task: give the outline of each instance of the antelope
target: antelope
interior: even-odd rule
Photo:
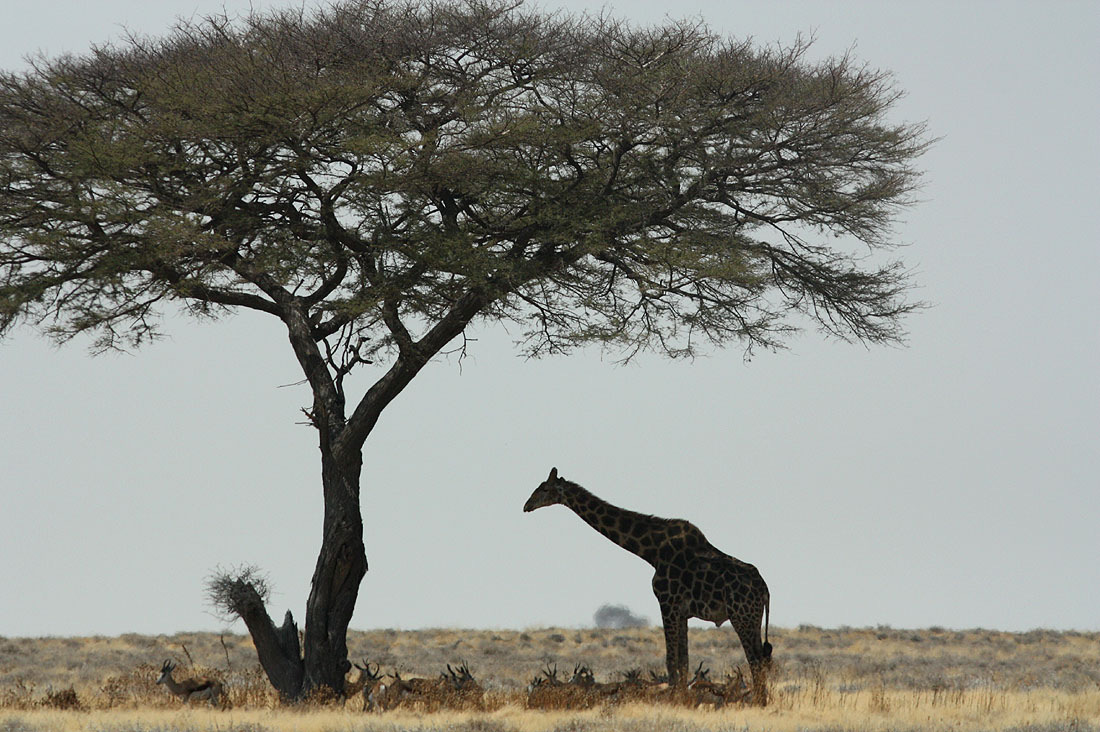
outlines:
[[[569,683],[575,685],[583,687],[591,687],[595,685],[595,679],[591,668],[586,665],[576,664]]]
[[[536,702],[547,695],[551,689],[555,689],[564,683],[558,677],[558,671],[556,665],[552,668],[547,661],[545,669],[534,676],[531,680],[526,689],[528,701],[528,706],[533,706],[532,702]]]
[[[464,706],[471,705],[480,706],[484,700],[485,690],[475,679],[469,669],[468,663],[464,662],[454,670],[448,663],[446,682],[450,686],[451,694],[457,704]]]
[[[724,687],[712,681],[709,677],[709,669],[703,669],[703,661],[700,661],[693,678],[688,684],[687,688],[692,698],[697,705],[708,704],[714,704],[719,707],[724,704]]]
[[[712,704],[718,709],[729,703],[744,703],[750,698],[751,692],[739,667],[735,668],[733,673],[728,674],[725,683],[714,682],[709,677],[709,669],[703,669],[701,661],[692,681],[688,686],[691,698],[697,705]]]
[[[735,667],[733,671],[727,674],[725,689],[725,697],[727,701],[734,701],[743,703],[750,700],[752,691],[749,685],[746,681],[740,667]]]
[[[558,670],[556,664],[552,667],[548,661],[545,668],[533,678],[528,687],[529,693],[535,689],[541,687],[557,687],[564,683],[558,677]]]
[[[209,700],[213,706],[217,706],[224,687],[219,681],[207,678],[187,679],[178,682],[173,679],[172,673],[176,666],[170,660],[166,660],[162,666],[161,673],[155,684],[164,684],[171,693],[181,698],[184,703],[188,704],[193,700]]]
[[[448,663],[445,672],[441,672],[439,678],[416,678],[402,679],[396,670],[393,674],[393,682],[382,687],[372,705],[384,710],[399,706],[407,700],[413,702],[435,702],[445,704],[462,703],[460,704],[479,703],[485,692],[472,675],[466,662],[454,668]]]
[[[546,668],[533,679],[528,689],[526,704],[528,708],[554,709],[587,708],[598,702],[601,696],[605,695],[604,685],[596,683],[591,669],[583,665],[576,665],[568,681],[563,681],[558,678],[558,670],[556,666],[552,667],[547,663]]]
[[[631,669],[624,673],[624,678],[621,684],[621,689],[628,695],[650,700],[660,699],[667,696],[672,691],[666,675],[659,674],[652,670],[649,671],[649,678],[643,678],[641,669]]]
[[[348,698],[361,693],[363,698],[363,711],[370,711],[379,708],[379,703],[387,688],[384,682],[384,676],[379,673],[381,667],[377,665],[371,670],[371,664],[364,658],[364,665],[353,664],[359,672],[358,678],[346,684],[345,697]]]
[[[447,671],[446,675],[441,673],[441,679],[445,681],[451,688],[455,692],[461,695],[475,695],[483,692],[481,685],[475,680],[469,669],[467,661],[463,663],[453,670],[449,663],[446,667]]]
[[[634,698],[643,697],[658,683],[650,681],[642,677],[642,670],[638,668],[633,668],[622,673],[622,680],[618,682],[618,691],[621,696]]]
[[[406,679],[401,678],[400,674],[395,670],[392,675],[393,681],[388,684],[379,683],[376,689],[365,701],[364,710],[376,708],[383,711],[395,708],[403,703],[408,697],[423,698],[432,692],[441,688],[441,680],[415,677]]]
[[[347,680],[345,684],[345,690],[344,694],[345,698],[350,698],[357,695],[374,682],[383,678],[378,673],[379,667],[370,668],[371,664],[364,658],[364,665],[353,663],[354,668],[358,670],[358,675],[355,679]]]
[[[586,691],[599,697],[615,697],[629,685],[624,682],[597,682],[590,667],[579,664],[574,667],[573,675],[569,683],[580,687]]]

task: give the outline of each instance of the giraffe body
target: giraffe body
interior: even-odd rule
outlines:
[[[765,674],[770,661],[771,645],[767,641],[767,619],[770,597],[767,585],[756,568],[716,549],[695,525],[683,519],[666,519],[634,512],[609,504],[573,482],[560,478],[555,467],[547,479],[531,495],[524,507],[525,512],[555,504],[565,505],[605,537],[651,564],[655,570],[652,586],[661,610],[666,642],[666,661],[670,684],[685,684],[688,678],[687,619],[695,617],[720,625],[729,620],[742,644],[752,673],[754,700],[763,705],[767,701]],[[764,636],[761,640],[761,621],[764,620]]]

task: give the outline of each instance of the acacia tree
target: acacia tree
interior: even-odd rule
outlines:
[[[323,685],[341,691],[347,663],[346,632],[367,567],[360,502],[362,450],[382,411],[440,351],[479,320],[523,323],[519,347],[529,354],[555,354],[589,342],[605,343],[627,358],[646,348],[672,356],[691,355],[701,344],[776,347],[793,328],[812,322],[838,337],[874,342],[898,340],[909,281],[901,264],[872,255],[891,246],[891,222],[917,183],[916,159],[928,145],[922,125],[887,121],[898,93],[888,75],[842,57],[811,64],[806,43],[766,48],[717,36],[699,23],[672,22],[644,29],[603,17],[550,14],[507,0],[349,0],[316,12],[291,11],[181,23],[162,38],[129,37],[78,56],[32,59],[27,71],[0,75],[0,334],[26,322],[63,341],[88,332],[96,349],[133,348],[155,336],[165,307],[213,317],[248,308],[280,320],[313,395],[308,415],[320,438],[323,537],[306,609],[303,649],[290,613],[278,629],[267,614],[253,574],[228,579],[215,591],[244,618],[272,683],[289,698]],[[363,394],[346,394],[344,380],[356,368],[371,368],[377,379]]]

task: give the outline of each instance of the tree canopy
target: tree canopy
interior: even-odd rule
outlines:
[[[359,354],[410,347],[448,317],[474,312],[523,322],[529,353],[555,352],[591,340],[676,354],[691,353],[700,341],[771,344],[792,325],[788,311],[808,312],[833,333],[874,341],[897,338],[906,278],[896,262],[863,271],[858,253],[827,247],[843,234],[873,249],[888,245],[891,218],[915,185],[914,160],[926,145],[922,125],[888,124],[886,114],[897,96],[888,75],[839,58],[812,65],[803,61],[808,44],[765,49],[715,36],[697,22],[638,29],[603,17],[552,15],[496,2],[431,5],[359,0],[306,16],[302,11],[183,24],[164,39],[131,38],[78,57],[36,60],[31,71],[0,78],[0,291],[4,326],[22,318],[49,322],[60,337],[93,330],[101,347],[137,344],[156,332],[158,306],[179,299],[204,315],[243,306],[282,316],[293,303],[315,342],[364,345]]]
[[[808,43],[767,47],[719,36],[697,21],[639,27],[605,16],[550,14],[518,1],[347,0],[327,8],[183,21],[162,38],[130,36],[81,55],[33,59],[28,70],[0,74],[0,335],[25,322],[65,339],[87,332],[98,349],[135,347],[158,334],[166,307],[214,317],[245,307],[280,319],[314,395],[311,417],[321,436],[327,531],[307,613],[335,606],[343,620],[307,619],[305,683],[339,684],[336,666],[311,677],[310,654],[336,653],[365,568],[358,501],[362,446],[381,412],[431,358],[478,320],[520,322],[524,353],[555,354],[589,342],[604,343],[627,358],[645,349],[679,357],[706,345],[779,346],[788,331],[811,322],[839,337],[875,342],[899,339],[910,281],[902,264],[877,254],[894,246],[891,224],[920,180],[914,163],[929,144],[923,125],[889,120],[899,93],[889,75],[845,56],[811,63]],[[367,364],[379,374],[364,394],[348,399],[343,390],[346,374]],[[332,644],[314,652],[310,632]]]

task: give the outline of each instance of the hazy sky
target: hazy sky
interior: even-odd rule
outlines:
[[[680,0],[675,13],[701,16],[717,31],[770,43],[815,33],[815,57],[844,52],[891,71],[907,94],[894,118],[926,121],[941,140],[923,159],[926,186],[896,231],[929,309],[910,318],[906,346],[866,348],[803,332],[779,353],[757,353],[748,363],[736,347],[690,362],[644,357],[623,368],[596,350],[540,361],[518,359],[504,329],[472,331],[471,359],[438,359],[388,409],[364,451],[363,500],[369,564],[352,627],[518,627],[589,624],[598,605],[619,602],[658,622],[648,564],[606,541],[562,506],[524,515],[522,503],[553,466],[607,500],[639,511],[693,520],[721,549],[758,566],[771,588],[773,625],[1100,629],[1100,375],[1100,233],[1095,212],[1100,192],[1100,44],[1100,4],[1092,2],[780,3]],[[204,603],[203,580],[217,565],[259,564],[274,584],[273,617],[291,608],[300,622],[319,545],[321,508],[318,451],[298,409],[311,401],[301,379],[284,335],[271,318],[244,314],[215,324],[169,323],[170,338],[133,355],[89,356],[84,343],[58,347],[25,329],[0,344],[0,636],[143,633],[223,628]],[[6,6],[0,29],[0,67],[21,68],[26,53],[75,51],[129,29],[158,34],[177,16],[248,9],[241,0],[39,0]],[[642,23],[661,20],[667,2],[623,2],[616,13]],[[545,0],[545,8],[599,9],[603,2]]]

